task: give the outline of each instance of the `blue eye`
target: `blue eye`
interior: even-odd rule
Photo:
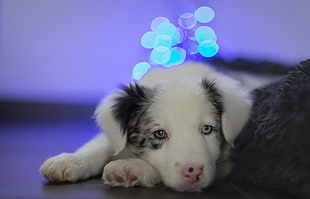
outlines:
[[[214,128],[210,125],[204,125],[201,130],[202,134],[207,135],[211,134],[211,133],[213,129]]]

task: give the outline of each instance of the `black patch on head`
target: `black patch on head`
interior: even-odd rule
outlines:
[[[157,92],[155,88],[152,89],[138,84],[131,84],[128,86],[124,86],[119,94],[114,99],[115,103],[112,107],[113,116],[120,124],[123,135],[127,135],[127,144],[130,150],[134,155],[139,156],[144,154],[146,148],[153,149],[159,149],[165,141],[156,139],[153,133],[153,129],[157,127],[152,118],[147,111],[153,102],[153,99]]]
[[[154,133],[154,129],[157,129],[158,127],[152,119],[150,115],[146,112],[140,118],[135,128],[130,128],[128,132],[128,138],[127,142],[130,149],[136,156],[140,156],[144,153],[146,148],[152,149],[153,150],[157,150],[161,148],[165,141],[164,139],[159,139],[155,137]]]
[[[146,111],[146,109],[150,103],[153,96],[154,96],[154,92],[152,89],[144,87],[144,86],[135,83],[133,84],[128,85],[130,86],[125,86],[122,88],[122,92],[114,99],[115,103],[112,107],[112,111],[115,119],[119,122],[123,133],[124,135],[129,129],[130,128],[134,128],[134,123],[138,123],[137,122],[142,113]]]
[[[208,97],[210,101],[216,109],[218,115],[221,116],[224,110],[223,102],[222,98],[223,98],[220,94],[218,90],[215,85],[215,82],[213,81],[207,81],[205,78],[202,82],[202,85],[208,95]]]

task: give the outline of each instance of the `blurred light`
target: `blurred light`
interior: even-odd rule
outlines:
[[[156,17],[151,23],[151,29],[152,31],[156,31],[158,27],[160,24],[168,22],[169,24],[169,19],[168,19],[165,17]]]
[[[169,67],[173,66],[178,65],[184,62],[186,58],[186,52],[183,48],[177,47],[175,47],[171,49],[171,52],[169,61],[167,63],[163,64],[163,66],[168,67]]]
[[[198,49],[201,55],[205,57],[211,57],[213,56],[218,52],[219,48],[218,44],[214,41],[210,40],[206,40],[202,42],[201,42],[198,47]]]
[[[195,32],[195,37],[198,42],[199,43],[200,43],[206,40],[216,40],[216,36],[214,30],[211,28],[207,26],[202,26],[198,28],[197,29]]]
[[[161,46],[164,46],[170,48],[172,45],[172,38],[170,36],[166,35],[160,35],[158,36],[158,40],[157,42],[154,46],[154,48]]]
[[[151,61],[157,64],[161,64],[161,65],[166,63],[170,60],[171,50],[167,47],[163,46],[159,46],[159,47],[154,48],[152,52],[151,53],[151,58],[150,56]]]
[[[203,23],[207,23],[213,20],[214,16],[215,16],[215,12],[211,8],[206,6],[201,6],[203,7],[198,8],[195,12],[194,14],[196,19],[200,22]]]
[[[195,36],[196,35],[190,35],[192,36],[188,36],[188,39],[191,41],[193,41],[197,42],[197,40]]]
[[[132,77],[137,80],[141,79],[151,67],[151,65],[149,63],[145,62],[141,62],[137,64],[134,67]]]
[[[171,37],[172,38],[174,37],[177,31],[176,27],[172,24],[167,22],[160,24],[157,28],[155,32],[159,35],[167,35]]]
[[[177,33],[178,32],[180,36],[179,41],[179,43],[181,43],[186,39],[187,33],[185,31],[178,27],[177,29]]]
[[[182,28],[186,29],[190,29],[194,27],[196,25],[197,21],[195,17],[192,13],[183,13],[178,19],[178,23]]]
[[[145,48],[149,49],[154,48],[154,47],[158,42],[159,39],[157,34],[153,32],[148,32],[144,34],[141,39],[141,45]]]
[[[173,38],[172,39],[172,46],[173,46],[182,42],[181,39],[184,39],[180,37],[183,35],[180,35],[184,33],[180,32],[179,28],[177,28],[177,30]]]
[[[215,32],[211,27],[205,26],[200,26],[198,22],[203,23],[208,23],[214,18],[215,14],[213,10],[207,6],[203,6],[197,9],[192,2],[187,2],[179,5],[178,10],[179,17],[177,22],[180,27],[177,27],[173,24],[165,17],[156,17],[151,23],[151,31],[144,34],[141,39],[141,44],[144,48],[153,49],[150,55],[150,63],[145,62],[141,62],[136,65],[133,70],[133,78],[137,80],[141,79],[151,67],[151,65],[157,64],[166,67],[170,67],[182,64],[187,59],[196,58],[194,55],[199,53],[205,57],[212,57],[218,52],[219,48],[218,44],[216,43],[217,39]]]

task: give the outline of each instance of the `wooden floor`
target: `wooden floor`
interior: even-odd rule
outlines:
[[[163,187],[149,188],[132,188],[128,189],[120,188],[112,188],[103,184],[99,177],[83,182],[72,184],[50,184],[39,174],[38,169],[45,159],[51,156],[56,155],[62,152],[72,152],[78,147],[96,134],[99,130],[92,121],[78,121],[62,122],[0,122],[0,198],[30,198],[34,199],[39,198],[45,199],[46,198],[85,198],[90,199],[94,198],[107,199],[122,198],[127,199],[132,198],[136,199],[143,198],[153,199],[174,198],[183,199],[181,198],[193,199],[197,198],[214,199],[293,199],[293,197],[287,195],[273,190],[267,190],[247,185],[236,184],[228,181],[221,182],[211,187],[200,193],[183,193],[175,192]]]

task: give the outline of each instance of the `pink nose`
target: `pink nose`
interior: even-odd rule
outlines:
[[[190,184],[194,184],[198,182],[203,172],[203,169],[200,167],[196,165],[186,165],[181,169],[181,173],[183,177],[183,179],[186,183]]]

